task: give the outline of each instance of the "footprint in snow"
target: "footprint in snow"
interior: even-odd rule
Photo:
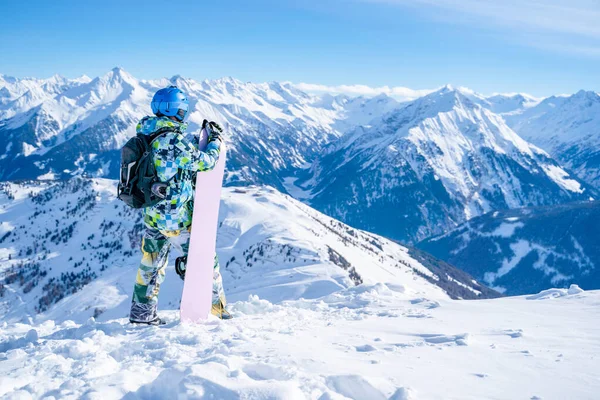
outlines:
[[[523,337],[523,330],[521,329],[506,329],[508,330],[504,330],[503,333],[511,337],[512,338],[518,338]]]
[[[379,317],[385,317],[396,318],[400,316],[400,314],[392,311],[391,311],[388,310],[377,313],[378,318]]]
[[[356,346],[355,348],[357,352],[370,352],[378,350],[373,346],[368,344],[364,344],[366,345]]]
[[[273,380],[282,381],[289,380],[293,377],[289,370],[284,370],[283,368],[275,367],[265,364],[259,363],[261,364],[255,364],[247,365],[242,368],[243,372],[249,377],[254,380]]]
[[[407,388],[401,387],[403,388],[398,388],[396,391],[388,400],[416,400],[415,393],[411,388]]]
[[[420,305],[428,309],[432,309],[440,307],[440,303],[439,302],[430,300],[425,298],[418,298],[410,300],[410,303],[414,305]]]
[[[415,347],[415,344],[409,343],[394,343],[393,346],[397,348],[410,348]],[[392,351],[395,349],[387,347],[386,350],[391,351]]]
[[[405,313],[404,312],[403,316],[409,318],[431,318],[433,317],[429,315],[421,312],[419,312],[410,311]]]
[[[423,338],[426,343],[435,344],[451,344],[453,343],[460,346],[468,346],[470,336],[467,332],[462,334],[454,335],[432,334],[421,334],[416,336]]]
[[[387,400],[387,397],[380,391],[374,387],[362,377],[357,375],[340,375],[336,376],[330,376],[326,378],[326,384],[329,389],[336,393],[351,399],[360,400]],[[320,399],[328,399],[339,398],[339,396],[334,397],[328,394],[324,394]],[[400,397],[395,398],[395,400],[408,400],[408,399]]]

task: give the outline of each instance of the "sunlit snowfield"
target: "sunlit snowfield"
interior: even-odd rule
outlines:
[[[406,286],[398,284],[371,284],[343,290],[316,300],[299,300],[274,304],[255,296],[233,305],[234,320],[224,322],[216,319],[196,325],[181,325],[176,311],[164,312],[168,324],[161,327],[131,327],[124,318],[99,322],[47,321],[37,325],[4,323],[2,327],[0,395],[10,399],[35,397],[110,399],[193,398],[235,399],[240,398],[265,399],[566,399],[595,399],[600,388],[598,365],[600,354],[600,292],[566,295],[566,290],[538,296],[475,301],[450,301],[432,290],[413,291],[408,281]]]
[[[59,276],[83,256],[102,260],[108,267],[102,271],[100,262],[88,271],[98,273],[93,282],[36,316],[35,309],[45,290],[37,285],[27,293],[10,289],[3,297],[0,336],[0,395],[4,398],[112,398],[319,399],[595,399],[600,388],[600,379],[597,373],[600,351],[600,291],[582,292],[576,287],[522,297],[472,301],[451,300],[444,291],[423,277],[432,273],[409,255],[405,248],[380,237],[349,228],[270,188],[225,189],[221,209],[218,248],[234,320],[224,321],[213,319],[197,325],[181,325],[177,311],[182,285],[170,266],[160,300],[162,314],[169,323],[160,327],[130,326],[127,316],[138,253],[103,246],[113,242],[117,231],[135,230],[135,218],[119,215],[125,210],[114,198],[114,182],[105,180],[73,181],[52,191],[49,183],[37,187],[12,185],[13,200],[2,204],[2,214],[16,225],[25,224],[37,211],[27,193],[48,193],[57,212],[73,213],[82,230],[64,243],[49,242],[47,252],[48,276]],[[40,231],[64,228],[69,221],[54,222],[55,213],[36,215],[36,229],[18,231],[11,252],[25,252]],[[94,251],[65,251],[90,244]],[[100,233],[90,240],[87,230]],[[81,199],[98,199],[92,206]],[[89,210],[80,215],[76,205]]]

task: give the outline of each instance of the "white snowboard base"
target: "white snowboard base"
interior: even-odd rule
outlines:
[[[181,322],[198,322],[207,319],[212,305],[213,271],[216,246],[217,228],[222,184],[226,161],[226,146],[222,144],[219,158],[214,170],[197,173],[193,217],[189,250],[187,259],[185,280],[180,309]],[[204,151],[207,145],[207,132],[202,130],[200,140],[199,150]]]

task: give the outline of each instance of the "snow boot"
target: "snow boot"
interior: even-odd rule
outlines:
[[[129,319],[131,320],[129,320],[131,324],[148,325],[158,326],[159,325],[164,325],[167,323],[160,318],[161,317],[156,316],[156,318],[150,321],[140,321]]]
[[[221,319],[224,320],[232,319],[232,315],[226,309],[222,301],[219,301],[219,302],[212,305],[211,309],[211,313]]]

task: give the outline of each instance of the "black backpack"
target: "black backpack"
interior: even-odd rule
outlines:
[[[155,169],[152,151],[152,142],[160,136],[174,129],[166,128],[149,135],[138,134],[127,142],[123,147],[121,151],[121,157],[120,180],[119,180],[117,197],[129,206],[133,208],[144,208],[153,206],[165,198],[167,183],[160,182]]]

